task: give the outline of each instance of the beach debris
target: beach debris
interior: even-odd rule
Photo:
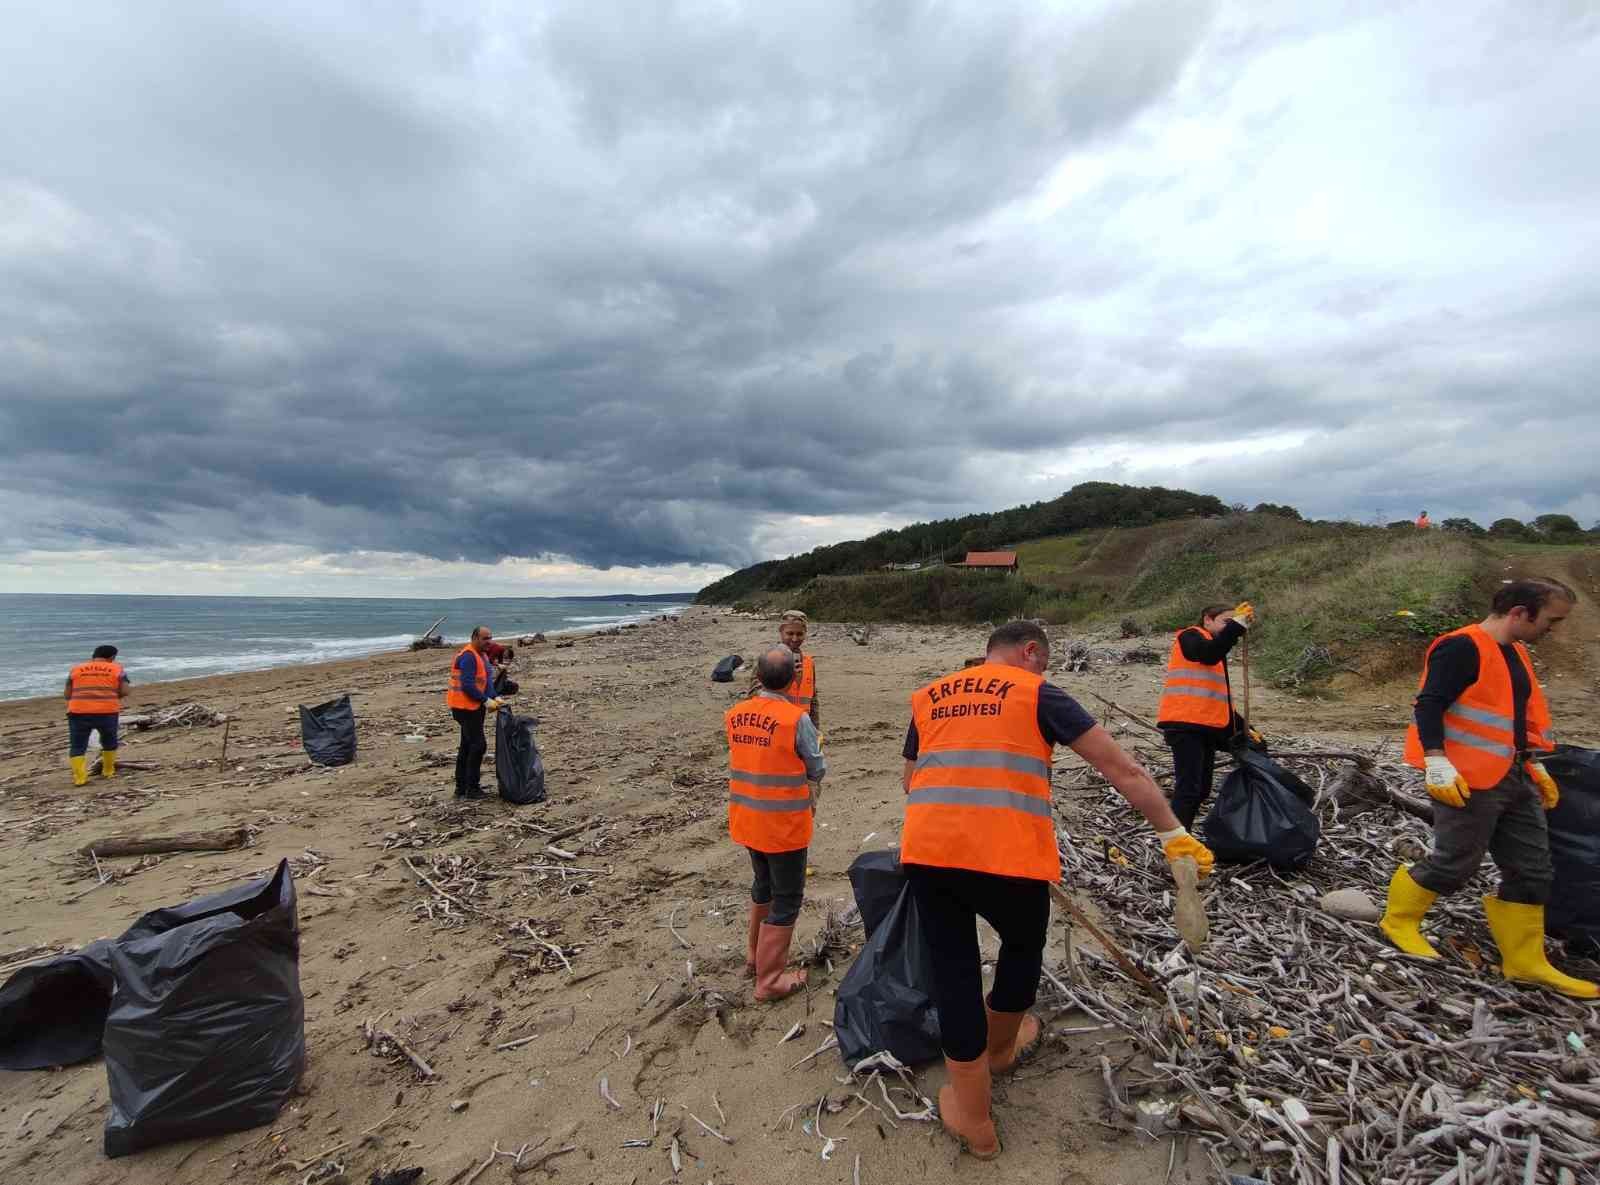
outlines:
[[[95,857],[106,857],[155,854],[185,851],[225,851],[247,846],[252,842],[253,832],[248,826],[228,829],[163,836],[114,835],[87,843],[78,849],[80,855]]]
[[[425,1170],[420,1166],[396,1169],[386,1172],[379,1170],[374,1170],[369,1181],[368,1185],[414,1185],[422,1176]]]
[[[1321,897],[1318,904],[1321,909],[1337,917],[1363,922],[1376,922],[1382,917],[1383,911],[1368,894],[1359,889],[1347,888],[1328,892]]]
[[[859,646],[868,646],[871,633],[871,624],[866,624],[861,626],[852,628],[847,631],[846,636]]]
[[[124,713],[119,716],[119,726],[124,729],[143,731],[176,726],[210,726],[227,721],[227,717],[196,702],[184,702],[167,708],[153,709],[137,713]]]
[[[413,652],[429,649],[436,649],[444,647],[445,643],[442,635],[437,633],[438,628],[446,618],[442,616],[431,625],[418,637],[410,643],[409,650]]]
[[[798,1037],[804,1034],[805,1028],[804,1022],[796,1022],[780,1039],[778,1043],[780,1045]]]
[[[424,1081],[432,1080],[438,1076],[434,1068],[410,1046],[390,1030],[377,1028],[370,1018],[364,1025],[364,1032],[367,1046],[380,1054],[386,1053],[385,1045],[402,1055],[421,1075]]]
[[[611,1108],[620,1111],[624,1109],[622,1105],[611,1092],[607,1076],[602,1076],[599,1081],[598,1088],[599,1097]]]

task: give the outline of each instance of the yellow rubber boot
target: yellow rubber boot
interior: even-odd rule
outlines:
[[[101,777],[106,778],[113,778],[115,775],[116,755],[114,750],[103,750],[101,754]]]
[[[86,785],[88,780],[87,767],[87,760],[85,756],[74,756],[69,758],[74,786],[81,786]]]
[[[1490,930],[1501,953],[1503,975],[1510,980],[1538,984],[1566,996],[1584,999],[1600,998],[1600,985],[1564,974],[1549,964],[1545,951],[1545,907],[1541,905],[1507,902],[1495,897],[1484,897],[1483,903]]]
[[[1378,923],[1381,930],[1395,946],[1405,953],[1424,958],[1439,959],[1439,953],[1420,932],[1420,921],[1436,899],[1437,894],[1419,885],[1411,876],[1407,868],[1402,865],[1395,870],[1389,886],[1386,911]]]

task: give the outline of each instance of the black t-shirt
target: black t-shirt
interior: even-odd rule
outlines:
[[[1045,682],[1040,685],[1037,712],[1038,727],[1043,738],[1053,745],[1069,745],[1095,725],[1096,721],[1080,704],[1055,685]],[[920,741],[914,719],[908,728],[902,754],[906,760],[915,760],[919,755]]]
[[[1479,678],[1478,648],[1471,637],[1456,635],[1435,647],[1428,659],[1426,680],[1414,703],[1414,715],[1423,749],[1442,749],[1444,745],[1443,713]],[[1514,746],[1519,752],[1527,749],[1526,708],[1532,689],[1526,668],[1513,645],[1500,645],[1500,650],[1510,675],[1512,691],[1514,726]]]

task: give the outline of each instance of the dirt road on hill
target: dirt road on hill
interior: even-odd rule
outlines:
[[[748,863],[726,838],[721,713],[740,688],[708,682],[713,662],[730,651],[752,656],[776,624],[696,608],[679,621],[525,651],[517,673],[549,766],[549,802],[539,807],[456,803],[449,793],[455,729],[440,701],[448,652],[403,655],[137,688],[129,710],[196,700],[232,717],[227,768],[218,768],[220,728],[130,734],[122,759],[154,766],[74,791],[67,776],[60,702],[0,704],[0,962],[117,933],[147,909],[188,899],[293,859],[300,889],[309,1066],[303,1092],[273,1126],[107,1161],[99,1150],[108,1094],[99,1061],[52,1073],[0,1074],[0,1179],[82,1185],[299,1182],[287,1167],[338,1145],[351,1182],[366,1182],[374,1169],[423,1165],[426,1182],[461,1182],[498,1147],[575,1148],[547,1163],[556,1180],[651,1184],[671,1180],[669,1136],[679,1133],[685,1182],[853,1181],[858,1156],[865,1185],[920,1185],[978,1178],[1087,1184],[1163,1178],[1172,1142],[1144,1143],[1107,1123],[1097,1064],[1131,1048],[1113,1032],[1059,1034],[995,1099],[1007,1154],[997,1167],[956,1160],[955,1145],[929,1124],[886,1125],[875,1111],[842,1128],[857,1108],[834,1052],[792,1068],[828,1034],[832,996],[861,932],[846,931],[803,995],[768,1008],[754,1004],[741,964]],[[860,648],[835,624],[812,628],[829,769],[796,949],[815,947],[829,913],[850,903],[846,868],[859,851],[896,845],[901,812],[900,757],[909,689],[982,650],[980,629],[878,627]],[[1406,716],[1404,688],[1370,702],[1330,705],[1257,688],[1257,716],[1269,731],[1353,745],[1397,736]],[[73,850],[108,831],[157,833],[239,825],[255,829],[249,850],[112,861],[116,878],[104,887]],[[335,771],[308,767],[300,753],[294,705],[351,690],[361,730],[358,763]],[[1102,716],[1094,691],[1153,716],[1162,667],[1108,664],[1054,678]],[[399,1034],[439,1071],[425,1084],[405,1062],[368,1048],[361,1031],[369,1019]],[[822,1125],[843,1140],[827,1162],[805,1116],[824,1097],[850,1105]],[[1209,1180],[1211,1166],[1190,1142],[1180,1141],[1172,1181]],[[1594,720],[1557,691],[1557,722],[1594,740]],[[650,1147],[622,1147],[651,1135],[650,1108],[661,1098],[667,1111]],[[520,1180],[502,1158],[476,1182]],[[549,835],[568,831],[569,862],[548,854]],[[691,1111],[734,1141],[723,1145],[686,1118]],[[1057,919],[1049,959],[1059,959],[1066,932]],[[1050,1018],[1057,1029],[1084,1024],[1080,1013]],[[931,1095],[944,1075],[929,1067],[920,1080]],[[807,1025],[801,1040],[777,1044],[797,1021]],[[1076,807],[1064,791],[1061,811],[1070,832]],[[600,1099],[603,1075],[622,1110]]]

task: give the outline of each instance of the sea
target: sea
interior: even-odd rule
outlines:
[[[693,593],[667,595],[563,598],[543,597],[454,599],[0,594],[0,701],[61,693],[68,670],[102,644],[114,644],[131,682],[139,684],[290,666],[403,650],[438,618],[446,619],[437,629],[450,644],[463,643],[474,625],[486,624],[501,640],[524,634],[590,631],[680,611],[692,601]]]

